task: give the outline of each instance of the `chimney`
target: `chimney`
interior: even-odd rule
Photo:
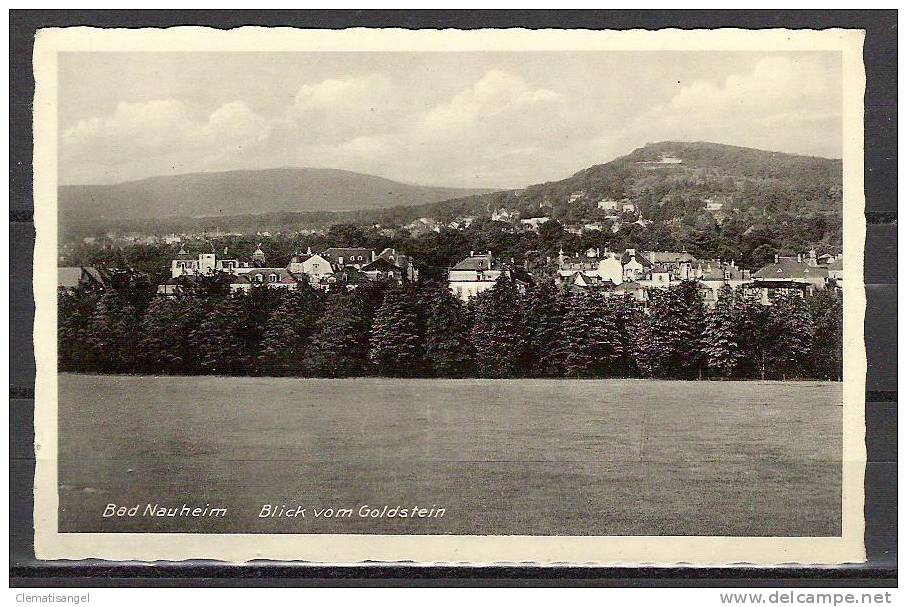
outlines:
[[[601,256],[601,251],[599,247],[596,247],[596,258],[600,258]]]
[[[774,256],[774,262],[776,265],[779,261],[779,257],[777,253]]]
[[[470,257],[474,257],[475,256],[475,252],[476,251],[472,250],[470,252]]]
[[[797,255],[797,259],[798,263],[802,263],[803,259],[802,253],[798,253]]]
[[[308,248],[307,246],[307,251],[306,253],[310,255],[312,254],[312,250],[310,246]]]

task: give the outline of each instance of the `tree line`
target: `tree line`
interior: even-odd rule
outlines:
[[[505,277],[465,305],[441,281],[416,284],[366,283],[351,291],[340,289],[325,293],[302,284],[297,291],[256,287],[245,293],[232,293],[215,281],[189,288],[172,298],[134,290],[60,290],[58,311],[59,361],[60,371],[144,374],[187,374],[340,377],[373,375],[406,377],[571,378],[634,377],[685,379],[711,378],[840,379],[842,372],[842,304],[840,294],[829,289],[804,298],[796,294],[779,295],[769,307],[742,290],[721,289],[716,307],[704,307],[695,282],[687,281],[663,290],[652,289],[645,309],[630,297],[562,290],[549,281],[523,287]]]

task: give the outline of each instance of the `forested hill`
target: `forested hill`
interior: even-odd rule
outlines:
[[[637,204],[645,219],[666,220],[693,216],[703,210],[705,198],[724,203],[724,210],[806,213],[813,212],[840,213],[842,201],[842,160],[797,155],[705,142],[661,142],[649,144],[613,161],[584,169],[563,180],[529,186],[522,190],[495,192],[409,209],[407,214],[421,213],[442,218],[467,213],[481,213],[489,209],[501,207],[517,211],[524,217],[548,215],[567,223],[595,218],[596,202],[604,198],[627,199]],[[582,194],[580,198],[568,204],[573,193]]]
[[[62,239],[70,240],[112,229],[162,233],[222,230],[254,234],[259,231],[284,232],[341,224],[376,225],[386,228],[401,227],[416,219],[427,218],[442,224],[470,215],[478,218],[471,229],[458,233],[466,250],[477,241],[496,249],[511,250],[502,243],[502,224],[488,221],[493,211],[504,208],[524,218],[546,216],[555,220],[550,227],[584,225],[591,222],[613,223],[614,211],[599,209],[598,202],[604,199],[632,201],[638,212],[621,216],[617,233],[608,229],[573,238],[548,229],[538,247],[555,250],[560,246],[634,246],[663,249],[684,248],[706,255],[740,259],[757,265],[775,252],[795,252],[811,246],[828,252],[841,252],[842,161],[702,142],[663,142],[649,144],[615,160],[582,170],[565,179],[534,185],[522,189],[468,195],[437,202],[409,198],[406,205],[390,202],[383,208],[361,208],[349,211],[281,212],[209,217],[175,217],[127,222],[102,220],[92,215],[61,221]],[[720,212],[706,210],[708,201],[721,204]],[[635,222],[640,213],[645,222]]]
[[[64,185],[59,188],[59,212],[64,219],[81,220],[92,218],[131,220],[150,218],[160,219],[171,217],[231,216],[277,212],[315,212],[368,209],[429,203],[489,191],[475,189],[410,185],[375,176],[334,169],[308,168],[282,168],[278,169],[197,173],[155,177],[112,185]]]

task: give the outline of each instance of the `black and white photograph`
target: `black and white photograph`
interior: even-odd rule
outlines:
[[[756,564],[862,562],[865,358],[863,342],[862,33],[848,30],[636,32],[321,30],[105,30],[78,28],[39,31],[35,51],[36,354],[36,547],[41,558],[294,559],[338,564],[364,561]]]

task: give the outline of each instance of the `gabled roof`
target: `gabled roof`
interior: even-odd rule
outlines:
[[[97,286],[104,287],[108,284],[111,278],[111,271],[94,267],[62,267],[58,269],[58,286],[69,288],[75,288],[84,282],[97,284]]]
[[[644,267],[651,267],[652,263],[642,255],[638,252],[631,256],[625,251],[621,257],[621,262],[624,266],[632,260],[630,259],[634,259]]]
[[[791,257],[780,257],[777,263],[772,263],[765,266],[753,274],[753,278],[770,280],[785,279],[804,279],[827,278],[829,269],[820,267],[811,266],[806,263]]]
[[[353,257],[363,257],[362,261],[370,262],[372,258],[373,250],[368,248],[352,247],[345,248],[341,247],[333,247],[324,250],[321,254],[324,258],[332,262],[337,261],[342,257],[346,261]]]
[[[379,256],[375,261],[365,265],[361,269],[363,272],[374,271],[384,272],[401,271],[401,268],[392,262],[385,258]]]
[[[75,288],[79,285],[82,274],[82,267],[58,267],[58,286],[66,288]]]
[[[494,261],[493,256],[485,254],[486,255],[476,255],[468,257],[464,259],[451,268],[453,270],[476,270],[476,271],[493,269]]]
[[[686,252],[658,251],[652,251],[646,254],[648,258],[655,263],[672,263],[691,262],[697,259],[691,254]]]
[[[714,262],[703,262],[697,265],[702,272],[700,279],[708,281],[725,280],[725,272],[729,273],[729,279],[738,280],[744,278],[744,270],[738,266],[732,266],[728,263],[720,263],[716,261]]]
[[[831,271],[843,271],[843,259],[837,259],[827,264],[826,268]]]

